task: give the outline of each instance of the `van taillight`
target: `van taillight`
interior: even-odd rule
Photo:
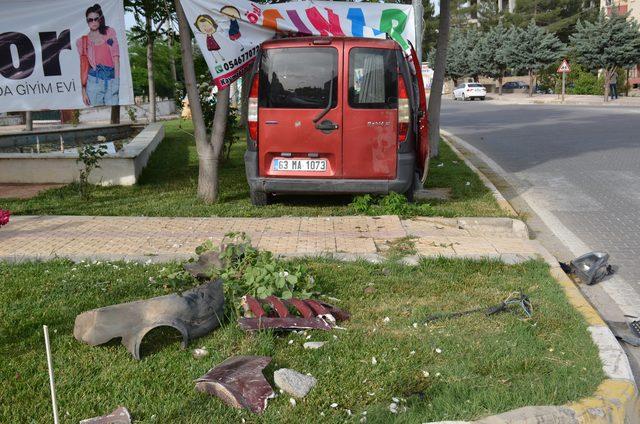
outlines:
[[[404,142],[406,140],[408,132],[410,120],[410,111],[409,100],[407,91],[403,76],[399,74],[398,83],[398,143]]]
[[[248,100],[248,107],[247,120],[249,131],[249,135],[251,139],[257,143],[258,139],[258,95],[259,75],[257,72],[254,77],[252,82]]]

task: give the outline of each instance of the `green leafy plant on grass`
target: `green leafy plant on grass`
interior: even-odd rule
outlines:
[[[136,123],[137,121],[137,119],[135,107],[131,106],[127,106],[126,109],[126,111],[130,120],[132,123]]]
[[[211,270],[211,278],[221,277],[225,285],[225,293],[228,297],[236,300],[245,295],[249,295],[261,298],[273,295],[286,299],[293,297],[308,298],[314,284],[314,279],[303,265],[295,265],[277,260],[270,251],[259,250],[252,246],[249,236],[242,232],[232,232],[225,235],[220,247],[214,246],[213,242],[209,240],[196,248],[196,253],[200,255],[209,251],[217,251],[222,264],[221,268]],[[233,303],[239,305],[238,301]]]
[[[78,158],[75,162],[82,163],[83,167],[80,171],[79,175],[78,188],[80,196],[84,199],[89,199],[91,192],[91,186],[89,183],[89,177],[92,171],[97,168],[100,168],[99,162],[106,153],[106,147],[103,145],[94,146],[95,145],[88,145],[80,146],[78,150],[79,154]]]
[[[198,86],[200,101],[203,113],[206,130],[211,132],[216,108],[216,97],[213,93],[214,86],[210,76],[201,75],[199,79],[200,81]],[[227,115],[227,123],[221,157],[224,161],[228,160],[230,156],[232,147],[238,140],[238,132],[240,129],[240,120],[237,112],[233,111]]]
[[[377,196],[375,197],[368,194],[355,197],[353,201],[349,206],[356,214],[373,215],[398,215],[402,217],[407,217],[432,214],[432,206],[426,203],[409,203],[404,195],[393,192],[383,197]]]

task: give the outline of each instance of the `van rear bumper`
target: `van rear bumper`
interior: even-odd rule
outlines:
[[[258,152],[247,150],[244,157],[247,180],[251,190],[269,193],[290,193],[294,194],[313,193],[325,194],[340,193],[359,193],[386,194],[390,192],[405,193],[410,187],[414,178],[415,166],[415,152],[398,153],[397,168],[397,178],[392,180],[350,179],[343,179],[339,178],[331,179],[303,178],[267,178],[259,176],[258,167]]]

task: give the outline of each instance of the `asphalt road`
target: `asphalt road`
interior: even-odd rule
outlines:
[[[640,110],[627,108],[535,105],[496,105],[489,102],[455,102],[445,99],[442,110],[442,128],[446,129],[478,149],[495,162],[512,177],[511,183],[516,186],[518,193],[526,193],[529,204],[558,230],[555,237],[580,240],[561,240],[574,246],[574,251],[583,249],[600,250],[610,253],[612,263],[619,265],[618,284],[608,282],[608,291],[625,312],[640,316]]]

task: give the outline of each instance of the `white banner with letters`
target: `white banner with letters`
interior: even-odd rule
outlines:
[[[261,43],[277,35],[288,36],[312,35],[384,38],[388,35],[399,43],[404,50],[409,50],[409,42],[415,44],[415,32],[414,13],[411,5],[384,3],[359,3],[336,1],[302,1],[274,4],[260,4],[245,0],[180,0],[192,30],[212,74],[214,83],[220,88],[224,88],[249,70]]]
[[[98,106],[133,104],[133,93],[124,20],[123,0],[0,0],[2,11],[0,15],[0,112],[39,110],[74,109]]]

